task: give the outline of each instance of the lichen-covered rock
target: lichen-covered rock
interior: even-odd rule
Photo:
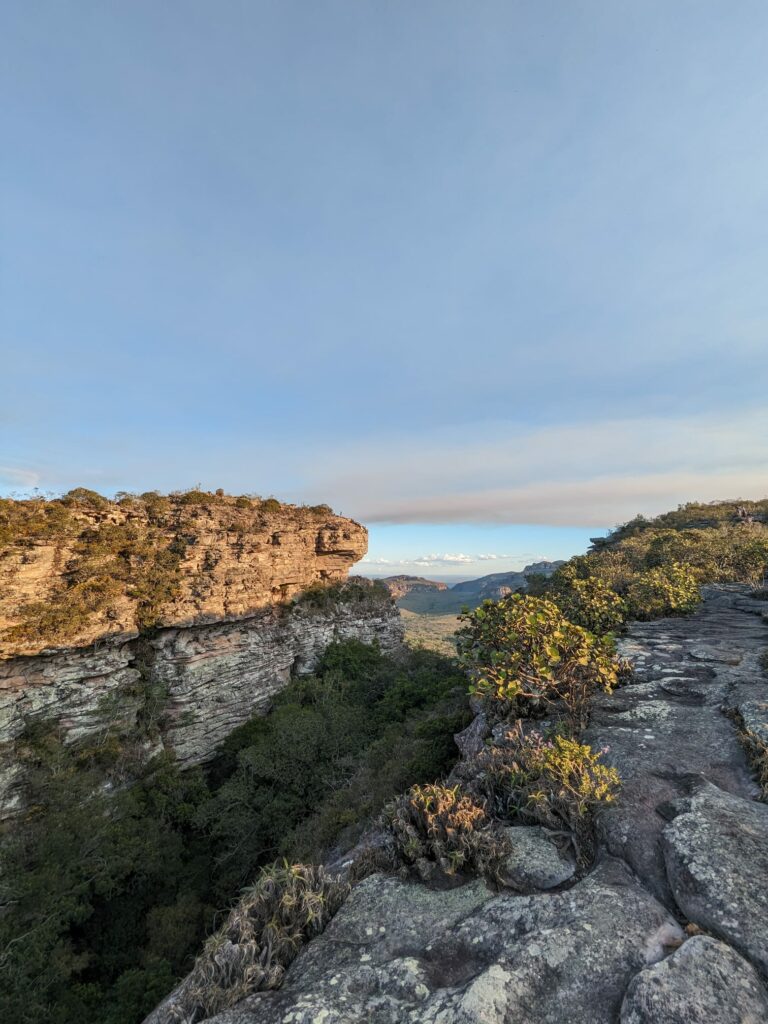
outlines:
[[[768,1019],[768,995],[754,968],[726,944],[707,936],[696,936],[689,940],[667,959],[644,969],[631,981],[622,1005],[620,1024],[739,1024],[764,1024]]]
[[[553,895],[495,895],[479,883],[448,891],[435,891],[389,877],[374,875],[357,887],[322,936],[308,945],[289,969],[282,989],[256,994],[213,1019],[218,1024],[432,1024],[563,1024],[614,1024],[629,980],[642,968],[660,959],[683,936],[675,922],[619,862],[608,860],[570,890]]]
[[[765,695],[765,683],[758,662],[768,642],[765,624],[754,612],[759,603],[748,599],[740,588],[706,588],[705,601],[694,615],[632,624],[630,636],[619,641],[619,653],[633,663],[634,679],[608,696],[600,694],[593,700],[591,720],[584,739],[596,748],[609,747],[606,759],[622,777],[622,798],[599,814],[601,840],[614,855],[623,857],[663,903],[673,906],[659,837],[668,820],[664,808],[687,795],[692,779],[706,779],[722,789],[749,799],[760,795],[734,724],[721,710]]]
[[[506,859],[504,870],[504,882],[525,892],[540,890],[548,890],[565,883],[574,877],[577,869],[573,857],[560,851],[546,830],[537,826],[519,826],[505,829],[505,835],[512,851]]]
[[[689,919],[729,943],[768,976],[768,806],[727,793],[705,782],[690,798],[679,805],[680,812],[663,831],[662,844],[669,882],[676,903]]]

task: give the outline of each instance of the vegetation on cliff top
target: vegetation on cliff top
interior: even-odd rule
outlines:
[[[163,612],[179,594],[183,579],[183,562],[188,549],[196,543],[201,513],[215,509],[222,529],[236,534],[266,528],[273,513],[308,515],[319,522],[333,513],[328,505],[300,507],[285,505],[272,498],[226,496],[222,490],[208,492],[197,489],[164,495],[152,491],[137,495],[120,492],[113,501],[85,488],[77,488],[58,498],[0,499],[0,559],[44,543],[55,547],[54,562],[59,567],[59,580],[45,600],[28,600],[12,611],[18,621],[3,632],[5,642],[31,642],[51,646],[64,644],[97,622],[105,633],[114,632],[121,604],[133,604],[135,626],[141,630],[156,626]]]

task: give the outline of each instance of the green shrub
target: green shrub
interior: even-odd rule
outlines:
[[[594,846],[594,815],[597,809],[615,801],[620,787],[620,780],[617,771],[601,762],[604,751],[598,752],[570,737],[559,734],[544,736],[537,732],[525,733],[519,722],[517,727],[508,731],[500,743],[481,751],[472,767],[478,793],[495,815],[512,821],[540,824],[550,829],[568,833],[580,863],[584,864],[592,857]]]
[[[460,664],[469,671],[473,692],[483,699],[492,717],[496,719],[541,715],[557,704],[563,705],[575,723],[582,723],[585,719],[589,697],[598,689],[609,693],[616,684],[620,667],[611,637],[597,638],[581,627],[568,621],[557,606],[549,600],[513,594],[498,602],[487,601],[475,610],[460,617],[467,624],[457,633]]]
[[[62,503],[66,505],[82,504],[95,509],[104,509],[109,507],[109,500],[101,495],[97,492],[83,487],[79,487],[71,490],[64,494],[61,499]]]
[[[637,574],[628,585],[626,598],[630,616],[637,619],[646,620],[665,616],[691,613],[701,601],[698,583],[694,574],[689,568],[678,563],[672,563]]]
[[[279,501],[273,497],[265,498],[261,503],[261,510],[267,513],[275,513],[280,511],[283,506],[280,501]]]
[[[315,865],[285,864],[262,869],[255,884],[245,891],[220,930],[209,938],[191,973],[182,985],[166,1018],[168,1024],[181,1020],[188,1024],[212,1017],[251,993],[279,987],[286,970],[304,944],[322,932],[343,902],[350,888]]]
[[[620,629],[626,620],[628,611],[626,603],[605,581],[597,577],[591,576],[584,579],[573,577],[569,579],[567,573],[563,573],[553,588],[551,600],[556,603],[568,620],[596,635],[600,635]]]
[[[387,807],[382,816],[382,822],[393,838],[396,859],[407,868],[413,869],[423,878],[428,879],[438,871],[450,876],[465,871],[473,871],[497,878],[502,862],[510,851],[502,834],[494,826],[483,807],[457,786],[450,788],[436,784],[413,787]]]

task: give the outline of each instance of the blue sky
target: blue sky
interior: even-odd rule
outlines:
[[[0,11],[3,158],[0,162],[0,487],[4,492],[89,486],[102,491],[215,487],[331,504],[371,526],[371,559],[418,564],[428,555],[467,555],[462,576],[522,564],[529,553],[555,557],[583,549],[588,536],[636,513],[660,511],[683,500],[767,494],[768,269],[768,7],[763,0],[551,0],[544,2],[245,0],[7,1]]]

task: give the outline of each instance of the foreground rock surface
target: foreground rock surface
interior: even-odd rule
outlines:
[[[380,875],[370,877],[355,890],[325,932],[298,956],[279,991],[257,994],[212,1019],[217,1024],[358,1024],[363,1021],[373,1024],[501,1024],[526,1021],[532,1024],[601,1024],[615,1021],[629,980],[644,967],[657,961],[683,936],[674,920],[619,861],[607,860],[589,877],[564,893],[534,896],[496,895],[477,882],[455,890],[436,891]]]
[[[725,940],[746,956],[768,976],[768,805],[741,799],[724,792],[709,784],[704,784],[689,800],[682,802],[682,811],[663,831],[663,849],[669,882],[677,905],[690,920]]]
[[[768,995],[753,967],[728,946],[708,936],[696,936],[688,941],[667,959],[640,972],[630,984],[621,1009],[620,1024],[745,1024],[763,1024],[768,1018]]]

